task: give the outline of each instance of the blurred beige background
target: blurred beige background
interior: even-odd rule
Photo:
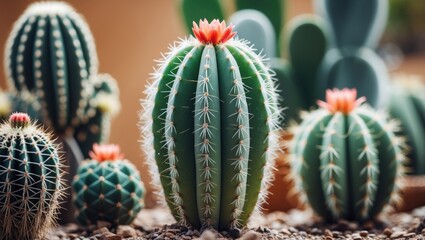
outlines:
[[[120,144],[127,158],[134,162],[141,171],[144,182],[148,184],[149,180],[143,164],[143,157],[138,143],[139,137],[138,123],[139,99],[143,97],[144,86],[154,65],[154,59],[161,58],[161,52],[166,52],[169,44],[186,34],[182,24],[177,5],[178,0],[157,0],[153,1],[137,0],[73,0],[65,2],[69,3],[85,17],[95,38],[100,64],[100,72],[108,72],[117,79],[121,93],[122,110],[120,114],[113,122],[110,142]],[[13,24],[25,9],[27,5],[35,1],[23,0],[17,1],[0,1],[0,50],[1,61],[0,80],[0,87],[6,88],[4,76],[3,61],[4,45]],[[311,11],[310,0],[289,0],[288,18],[303,12]]]
[[[153,1],[141,0],[69,0],[68,2],[80,12],[86,19],[92,30],[97,46],[100,63],[100,72],[106,72],[112,74],[118,81],[121,93],[122,110],[120,115],[113,121],[111,142],[120,144],[125,155],[138,166],[142,173],[142,178],[147,184],[149,180],[143,164],[143,158],[138,142],[139,138],[139,131],[137,127],[138,117],[138,111],[140,110],[139,99],[143,97],[144,86],[154,65],[154,59],[160,58],[162,52],[166,52],[169,44],[181,37],[185,36],[185,34],[177,6],[178,0],[157,0]],[[4,45],[13,23],[32,1],[26,0],[1,0],[0,5],[0,46]],[[289,19],[301,13],[311,12],[311,0],[288,0],[288,6],[286,18]],[[413,57],[403,64],[402,68],[411,73],[421,74],[425,76],[424,57]],[[0,86],[6,88],[3,67],[0,67]],[[0,47],[0,56],[2,61],[4,49]]]

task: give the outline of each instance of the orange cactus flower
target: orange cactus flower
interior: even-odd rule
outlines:
[[[326,90],[326,102],[319,100],[317,102],[318,106],[326,109],[332,113],[341,112],[345,114],[348,114],[367,100],[364,96],[357,99],[357,89],[351,89],[345,88],[341,90],[335,88],[332,90]]]

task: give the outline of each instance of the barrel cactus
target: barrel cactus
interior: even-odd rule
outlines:
[[[343,89],[339,90],[327,90],[326,102],[319,101],[318,104],[321,108],[306,115],[303,121],[294,133],[294,138],[291,144],[291,163],[296,179],[297,187],[305,191],[305,196],[313,209],[317,214],[329,221],[337,220],[341,218],[360,221],[366,220],[374,217],[380,213],[386,205],[392,201],[397,202],[401,176],[404,172],[402,163],[405,159],[403,141],[394,135],[396,124],[392,121],[387,121],[385,114],[376,112],[370,108],[361,104],[365,101],[364,96],[356,100],[356,90]]]
[[[23,113],[15,113],[10,116],[9,121],[0,126],[0,239],[21,239],[25,240],[36,239],[44,239],[47,230],[54,224],[61,197],[63,193],[64,186],[62,165],[58,154],[57,147],[50,138],[50,135],[46,133],[36,126],[32,124],[28,115]]]
[[[193,25],[194,36],[177,43],[161,62],[158,69],[153,75],[153,83],[147,86],[147,98],[142,101],[143,110],[141,116],[142,138],[142,148],[146,154],[156,183],[161,182],[165,199],[174,216],[180,223],[198,228],[212,227],[221,230],[244,226],[254,209],[263,202],[271,175],[270,171],[278,145],[277,131],[281,111],[278,105],[274,82],[270,74],[269,69],[245,42],[233,38],[232,26],[226,26],[225,22],[214,20],[210,23],[206,20]]]
[[[400,121],[401,129],[400,134],[406,138],[406,142],[410,149],[408,156],[409,160],[409,173],[416,174],[425,174],[425,148],[423,147],[425,142],[425,86],[420,77],[413,75],[398,74],[394,78],[391,90],[391,96],[388,107],[390,115]]]
[[[120,148],[116,145],[111,144],[105,145],[100,145],[94,144],[92,153],[90,151],[91,160],[87,160],[80,166],[72,184],[75,205],[77,209],[76,214],[78,222],[85,224],[95,223],[98,221],[106,221],[116,225],[126,225],[131,223],[144,205],[144,196],[145,190],[143,184],[140,179],[139,173],[134,165],[124,158],[120,152]]]
[[[75,126],[88,117],[94,115],[94,109],[88,107],[89,99],[93,93],[93,89],[89,81],[92,76],[97,73],[97,56],[92,36],[87,25],[83,19],[74,9],[64,2],[38,2],[32,4],[16,22],[6,44],[5,57],[5,67],[8,83],[12,91],[29,92],[36,95],[41,104],[40,112],[45,123],[58,133],[65,133],[71,126]]]

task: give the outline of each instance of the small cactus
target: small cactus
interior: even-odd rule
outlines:
[[[72,184],[74,195],[74,202],[77,209],[76,215],[78,221],[82,224],[92,224],[98,221],[106,221],[116,225],[126,225],[131,223],[144,206],[144,196],[145,190],[143,184],[140,179],[139,173],[134,165],[127,160],[124,159],[117,145],[100,145],[94,144],[92,153],[90,151],[91,160],[84,161],[80,166]]]
[[[410,149],[408,156],[409,160],[408,171],[413,174],[425,174],[425,150],[424,146],[425,140],[425,86],[420,77],[413,75],[407,75],[401,74],[395,76],[391,89],[391,96],[388,107],[390,115],[400,121],[400,134],[406,138],[406,142]]]
[[[308,201],[315,212],[330,222],[341,218],[360,221],[375,218],[391,200],[396,202],[398,198],[399,181],[404,172],[402,165],[404,158],[402,141],[393,134],[394,127],[394,121],[387,121],[385,114],[376,112],[368,107],[360,105],[367,99],[363,97],[356,100],[356,90],[343,89],[344,90],[327,90],[326,102],[319,101],[318,104],[321,108],[306,115],[302,123],[294,132],[294,138],[290,144],[291,162],[294,173],[296,186],[305,192]]]
[[[22,240],[43,239],[48,229],[54,225],[57,212],[59,207],[59,203],[64,190],[63,174],[62,165],[58,154],[57,147],[52,141],[49,134],[47,134],[36,126],[32,124],[28,115],[23,113],[15,113],[10,116],[9,121],[0,126],[0,235],[0,239],[5,240],[11,240],[18,239]]]
[[[269,72],[270,70],[245,42],[233,39],[234,34],[232,27],[216,20],[209,23],[205,20],[198,25],[194,23],[193,32],[196,38],[191,37],[177,44],[162,61],[153,77],[154,82],[146,88],[147,99],[143,100],[142,124],[143,148],[155,179],[154,184],[161,182],[166,200],[174,216],[180,223],[200,228],[212,227],[221,230],[244,226],[254,209],[263,203],[270,177],[278,142],[277,130],[281,111],[278,105],[275,84]]]
[[[108,74],[99,74],[94,81],[94,89],[95,93],[93,98],[91,104],[95,109],[95,115],[89,118],[88,121],[76,127],[75,128],[74,136],[85,158],[89,158],[89,153],[94,143],[98,143],[100,144],[105,143],[109,140],[112,118],[117,115],[121,107],[119,99],[119,90],[116,81]]]
[[[83,19],[74,9],[64,2],[38,2],[30,5],[21,17],[16,22],[6,44],[5,57],[5,67],[8,83],[12,91],[30,92],[36,96],[41,105],[40,112],[45,124],[51,127],[55,132],[60,133],[67,131],[70,126],[75,126],[88,117],[94,115],[94,109],[88,106],[89,99],[93,93],[93,89],[90,83],[90,78],[97,73],[97,55],[92,36],[87,25]]]

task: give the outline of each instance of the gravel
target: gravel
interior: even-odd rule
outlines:
[[[425,239],[425,206],[408,213],[396,213],[384,215],[378,220],[365,222],[360,224],[343,220],[335,223],[325,223],[308,211],[293,210],[287,213],[279,212],[270,213],[260,218],[255,219],[255,225],[245,229],[234,229],[230,231],[218,232],[212,229],[208,229],[201,232],[192,228],[175,224],[173,219],[166,209],[143,209],[132,225],[123,225],[115,227],[106,222],[98,222],[97,224],[84,227],[73,224],[69,224],[56,228],[50,235],[48,239],[57,240],[73,239],[96,240],[116,240],[127,239],[131,240],[144,239],[169,240],[176,239],[200,239],[205,240],[222,239],[263,240],[272,239],[349,239],[357,240],[368,239]]]

